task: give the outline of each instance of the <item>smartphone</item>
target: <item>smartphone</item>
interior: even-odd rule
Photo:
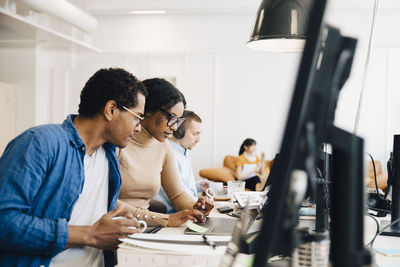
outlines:
[[[233,208],[229,206],[222,206],[224,207],[220,207],[216,209],[221,213],[228,213],[233,211]]]

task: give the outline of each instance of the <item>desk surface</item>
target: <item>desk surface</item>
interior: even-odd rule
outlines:
[[[379,236],[376,238],[373,248],[396,248],[400,249],[400,237]],[[375,257],[377,265],[380,267],[389,267],[400,266],[400,256],[385,256],[381,254],[376,253]],[[365,243],[368,243],[373,237],[376,231],[376,224],[372,219],[365,215],[365,232],[364,237]],[[178,227],[169,227],[161,229],[157,234],[184,234],[185,226]],[[215,205],[216,206],[210,214],[210,216],[215,217],[223,217],[228,216],[220,213],[215,209],[218,207],[225,206],[231,204],[228,202],[216,202]]]
[[[374,243],[373,248],[395,248],[400,249],[400,237],[396,237],[384,236],[381,235],[376,238]],[[389,267],[400,266],[400,256],[386,256],[379,253],[375,254],[376,263],[381,267]],[[364,242],[367,243],[371,241],[374,236],[376,232],[376,224],[372,219],[367,216],[365,216],[364,224],[365,228],[364,235]],[[381,219],[377,218],[380,223]],[[383,220],[388,220],[386,218]]]

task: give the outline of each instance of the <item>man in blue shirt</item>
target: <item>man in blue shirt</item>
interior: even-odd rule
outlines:
[[[116,147],[126,147],[129,137],[139,130],[145,106],[146,88],[133,75],[122,69],[100,69],[88,80],[81,93],[78,115],[69,115],[62,125],[51,124],[30,128],[18,136],[8,144],[0,160],[0,266],[48,266],[51,261],[52,266],[65,264],[69,266],[104,266],[112,263],[112,252],[119,243],[118,239],[139,231],[128,227],[140,227],[137,221],[126,219],[111,219],[118,216],[132,217],[117,200],[121,184],[119,164],[115,151]],[[69,260],[75,260],[70,265]]]
[[[186,192],[196,200],[197,200],[199,192],[205,192],[209,185],[208,181],[205,180],[196,182],[194,176],[190,159],[188,154],[188,150],[192,150],[196,144],[200,141],[200,135],[202,131],[202,121],[200,117],[192,111],[186,110],[183,114],[182,118],[186,118],[184,122],[173,134],[173,136],[169,142],[172,148],[182,184]],[[177,212],[172,204],[163,188],[161,188],[155,199],[164,203],[167,207],[167,213],[173,213]]]

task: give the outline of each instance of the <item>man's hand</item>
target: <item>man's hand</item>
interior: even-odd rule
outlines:
[[[133,215],[126,212],[124,205],[119,204],[117,208],[110,212],[102,216],[92,227],[91,231],[93,239],[93,246],[101,249],[110,250],[115,250],[120,242],[118,239],[126,237],[131,234],[140,233],[140,224],[136,220],[132,219]],[[123,216],[128,218],[124,219],[113,220],[112,217]],[[136,229],[129,228],[134,226]]]
[[[170,227],[177,227],[189,220],[195,221],[199,221],[203,222],[207,219],[205,217],[200,211],[196,210],[191,210],[185,209],[169,216],[169,218],[167,226]]]
[[[118,207],[110,212],[104,215],[92,226],[69,226],[69,233],[67,247],[77,247],[87,245],[101,249],[110,250],[115,250],[120,242],[119,238],[127,237],[128,235],[141,232],[139,228],[140,224],[136,220],[132,219],[134,217],[125,211],[123,205],[118,205]],[[123,219],[113,220],[112,217],[123,216],[128,219]],[[129,228],[134,227],[138,229]]]
[[[213,200],[206,196],[200,196],[194,206],[193,209],[198,210],[205,215],[208,215],[214,206]]]

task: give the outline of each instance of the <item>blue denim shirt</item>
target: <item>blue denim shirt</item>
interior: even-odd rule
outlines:
[[[68,239],[68,222],[70,218],[73,206],[82,190],[84,182],[84,157],[86,148],[77,131],[72,121],[74,115],[69,115],[61,126],[53,124],[34,127],[24,132],[9,143],[0,159],[0,266],[32,266],[49,265],[51,258],[64,249]],[[115,208],[121,184],[120,169],[114,146],[107,143],[103,145],[109,162],[109,211]]]

